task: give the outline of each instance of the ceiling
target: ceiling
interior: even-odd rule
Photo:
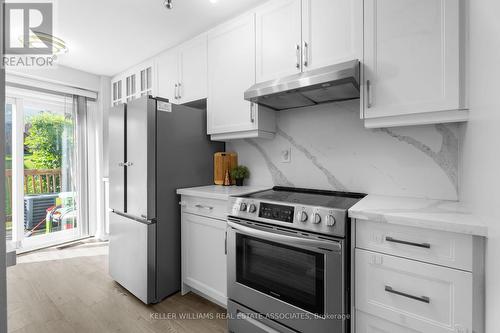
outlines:
[[[163,0],[58,0],[55,4],[54,35],[64,40],[68,46],[69,52],[65,54],[59,55],[59,64],[100,75],[112,76],[166,49],[176,45],[264,1],[265,0],[217,0],[214,4],[209,0],[173,0],[173,10],[167,10],[163,5]]]

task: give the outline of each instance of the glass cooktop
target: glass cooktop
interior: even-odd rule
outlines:
[[[267,200],[271,201],[280,202],[284,204],[298,204],[331,208],[347,210],[365,196],[365,194],[349,192],[328,191],[320,190],[314,190],[297,188],[281,187],[276,186],[272,189],[241,196],[243,198],[247,198],[265,201]]]

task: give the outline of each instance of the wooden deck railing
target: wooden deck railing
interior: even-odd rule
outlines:
[[[61,187],[61,169],[26,169],[24,172],[24,195],[35,194],[56,193],[60,191]],[[6,186],[7,190],[6,192],[8,203],[11,207],[12,203],[12,169],[6,169]],[[10,212],[10,207],[6,209]]]

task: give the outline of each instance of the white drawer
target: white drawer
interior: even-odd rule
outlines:
[[[419,331],[404,327],[378,317],[373,316],[368,314],[361,311],[356,311],[356,333],[427,333],[424,331]]]
[[[431,333],[458,332],[462,329],[467,329],[472,333],[472,273],[420,262],[363,250],[355,249],[355,256],[355,305],[356,309],[385,319],[402,326],[421,332]]]
[[[182,211],[208,217],[215,218],[223,220],[227,220],[227,201],[223,200],[186,196],[183,195],[181,201]]]
[[[473,240],[471,235],[460,234],[413,227],[404,226],[360,220],[356,220],[356,247],[413,259],[468,271],[472,271]]]

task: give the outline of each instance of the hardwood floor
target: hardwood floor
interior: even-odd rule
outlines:
[[[24,332],[42,333],[119,332],[149,333],[158,332],[182,333],[187,332],[226,332],[225,309],[218,306],[192,293],[183,296],[176,294],[158,304],[146,306],[110,278],[107,272],[107,244],[87,242],[81,245],[60,250],[53,248],[18,256],[18,264],[7,270],[8,320],[9,332],[19,333]]]

